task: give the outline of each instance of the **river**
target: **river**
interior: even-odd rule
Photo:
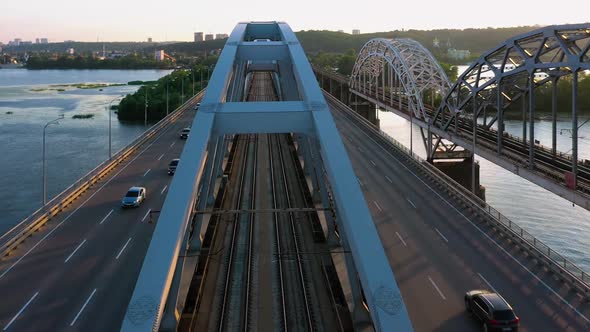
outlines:
[[[0,180],[0,234],[7,230],[36,210],[42,205],[42,150],[43,126],[63,113],[65,118],[57,124],[48,126],[46,130],[46,165],[47,195],[49,200],[99,164],[108,158],[108,136],[109,114],[106,108],[109,102],[123,95],[136,91],[138,86],[115,86],[99,89],[84,89],[49,86],[57,84],[98,83],[125,83],[136,80],[155,80],[167,74],[168,70],[46,70],[0,69],[0,168],[5,172]],[[141,124],[128,124],[117,121],[116,114],[112,114],[112,148],[113,154],[144,132],[146,128]],[[72,115],[93,114],[91,119],[73,119]]]
[[[108,157],[108,113],[104,108],[113,98],[137,90],[136,86],[121,86],[90,90],[74,89],[67,91],[32,91],[46,88],[50,84],[60,84],[90,82],[124,83],[134,80],[153,80],[165,75],[168,71],[146,70],[133,71],[125,70],[52,70],[30,71],[22,69],[0,69],[0,166],[5,175],[0,179],[0,233],[5,231],[41,206],[42,198],[42,176],[41,172],[42,132],[44,124],[63,113],[66,117],[57,125],[48,126],[46,135],[47,177],[48,198],[53,197]],[[573,207],[571,203],[479,157],[481,184],[485,186],[487,202],[557,251],[566,256],[585,270],[590,271],[590,212],[578,207]],[[113,152],[126,145],[146,129],[142,124],[127,124],[119,122],[113,115],[112,130]],[[410,123],[388,112],[380,112],[381,127],[400,142],[409,146]],[[535,128],[536,136],[543,144],[550,145],[551,122],[538,120]],[[581,127],[580,158],[590,158],[590,125]],[[425,155],[418,127],[414,127],[413,134],[414,150],[421,155]],[[560,151],[569,151],[571,139],[566,132],[558,136]],[[519,136],[521,127],[518,121],[506,121],[507,132]],[[72,119],[73,114],[94,114],[93,119]],[[559,121],[559,128],[567,128],[569,122]]]

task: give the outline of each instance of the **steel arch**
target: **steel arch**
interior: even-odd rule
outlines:
[[[428,120],[429,116],[424,108],[423,93],[426,89],[431,89],[444,96],[450,90],[451,84],[447,76],[431,53],[417,41],[408,38],[392,39],[377,38],[368,41],[361,50],[355,62],[349,84],[350,88],[359,91],[364,91],[373,87],[373,80],[378,87],[379,75],[385,76],[385,67],[387,63],[395,73],[395,77],[399,80],[400,86],[408,98],[408,104],[415,117]],[[366,77],[367,73],[371,79],[367,82]],[[385,91],[385,81],[382,87]],[[390,83],[389,89],[393,88]]]
[[[554,82],[563,76],[576,75],[582,71],[590,69],[590,23],[580,24],[549,26],[520,35],[507,40],[484,54],[461,75],[443,100],[434,117],[433,122],[436,126],[446,130],[458,116],[464,116],[468,113],[478,115],[485,106],[492,105],[504,111],[512,103],[526,95],[530,90],[549,82]],[[487,125],[488,130],[498,119],[499,112]],[[474,105],[474,97],[478,103]]]

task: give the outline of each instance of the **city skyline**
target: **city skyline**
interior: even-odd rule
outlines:
[[[309,0],[300,0],[290,8],[277,8],[275,1],[261,0],[254,5],[233,0],[224,2],[223,8],[216,3],[199,4],[184,0],[169,0],[166,7],[158,3],[147,3],[137,0],[124,1],[102,0],[101,5],[89,10],[86,3],[69,0],[58,0],[51,2],[31,0],[26,8],[15,3],[6,3],[0,15],[0,41],[5,43],[16,38],[34,42],[36,38],[48,38],[51,43],[69,40],[91,42],[146,41],[149,36],[156,42],[175,41],[192,41],[194,32],[201,31],[206,34],[230,33],[237,22],[244,21],[285,21],[295,30],[342,30],[350,34],[354,28],[364,33],[410,29],[425,30],[546,25],[588,22],[586,11],[533,11],[528,3],[516,3],[506,0],[497,0],[491,8],[499,11],[474,14],[472,1],[457,0],[450,4],[437,1],[423,1],[419,8],[411,4],[394,4],[385,0],[376,0],[366,4],[365,11],[371,15],[363,15],[357,6],[348,6],[336,1],[313,2]],[[572,0],[567,6],[582,8],[587,4],[582,0]]]

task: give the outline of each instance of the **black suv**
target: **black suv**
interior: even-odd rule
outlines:
[[[498,294],[485,290],[473,290],[465,293],[465,304],[467,312],[469,312],[483,323],[483,331],[509,331],[514,332],[518,331],[519,319],[515,314],[511,306]]]

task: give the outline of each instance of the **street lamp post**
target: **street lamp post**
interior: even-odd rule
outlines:
[[[46,129],[49,125],[54,124],[59,124],[58,120],[63,119],[65,115],[61,114],[58,118],[53,120],[46,123],[43,129],[43,138],[42,159],[42,180],[43,202],[43,206],[45,206],[47,201],[46,188],[46,181],[45,162],[45,141],[46,141],[45,137]]]
[[[111,138],[111,121],[112,115],[111,104],[116,100],[121,97],[123,97],[123,95],[121,95],[116,98],[110,101],[108,105],[107,110],[109,113],[109,159],[113,158],[112,157]]]
[[[145,101],[144,118],[144,126],[147,126],[147,110],[148,104],[147,95],[147,91],[148,89],[146,84],[145,89]]]
[[[181,104],[184,104],[184,75],[183,73],[181,80],[182,80],[181,83]]]
[[[191,70],[192,76],[192,96],[196,95],[195,94],[195,83],[194,70],[194,66]]]

